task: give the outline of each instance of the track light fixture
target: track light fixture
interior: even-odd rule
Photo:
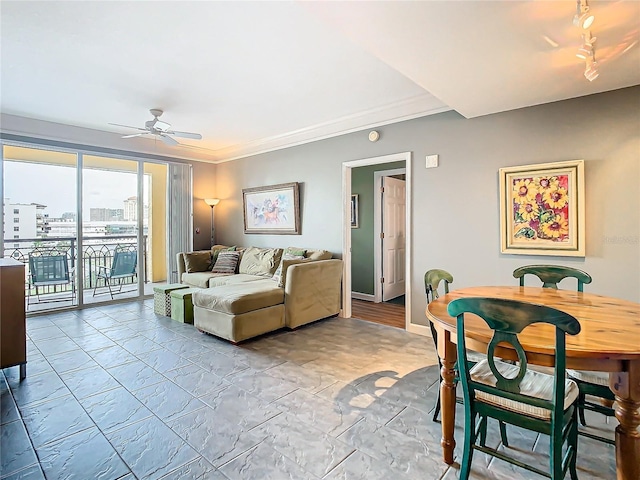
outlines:
[[[590,57],[587,58],[586,63],[585,70],[584,74],[585,78],[591,82],[598,78],[599,74],[597,67],[597,63],[595,60],[595,55],[592,50]]]
[[[595,18],[593,14],[590,13],[590,8],[587,0],[577,0],[577,10],[572,23],[576,26],[584,29],[588,29],[592,24]]]
[[[595,80],[599,75],[595,58],[595,44],[596,38],[591,36],[590,28],[594,21],[594,15],[590,13],[590,8],[588,4],[588,0],[577,0],[576,13],[573,19],[573,24],[583,30],[581,34],[582,40],[582,44],[576,53],[576,57],[585,61],[585,69],[584,74],[585,78],[591,82]]]
[[[586,32],[586,33],[582,35],[583,39],[582,46],[577,50],[576,56],[582,60],[586,60],[592,54],[594,47],[594,43],[596,39],[595,37],[591,37],[590,32]]]

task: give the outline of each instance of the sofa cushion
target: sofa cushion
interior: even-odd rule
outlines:
[[[209,287],[215,287],[223,285],[235,284],[239,284],[243,283],[256,281],[265,279],[264,277],[255,275],[241,274],[226,275],[220,274],[212,274],[213,275],[209,280]]]
[[[211,272],[207,271],[208,272],[203,272],[183,273],[182,275],[181,282],[190,286],[202,288],[207,288],[209,285],[209,280],[217,275]]]
[[[217,259],[211,271],[212,273],[216,273],[231,274],[235,273],[238,262],[239,261],[240,253],[235,251],[230,251],[223,250],[219,254]]]
[[[301,254],[295,254],[289,253],[285,252],[282,256],[282,259],[278,267],[272,277],[272,281],[273,280],[281,286],[281,282],[283,266],[282,264],[284,260],[300,260],[304,259],[304,254],[300,253]],[[293,250],[299,252],[302,250]]]
[[[256,275],[268,277],[272,276],[279,264],[282,254],[282,249],[278,248],[268,248],[248,247],[243,253],[240,262],[238,272],[242,274]]]
[[[184,253],[183,256],[185,265],[185,269],[186,273],[201,272],[209,271],[211,269],[212,259],[212,255],[208,250],[203,252],[196,252]]]
[[[260,281],[250,282],[234,285],[225,285],[209,289],[201,290],[193,293],[193,304],[199,307],[224,313],[236,315],[284,303],[284,290],[278,287],[269,279],[264,279]]]
[[[307,250],[306,257],[312,260],[328,260],[332,258],[332,253],[328,251],[324,250]]]
[[[282,288],[286,285],[286,281],[287,269],[291,265],[302,263],[313,262],[314,260],[307,258],[297,258],[293,259],[283,259],[281,263],[282,268],[280,277],[277,281],[278,287]]]

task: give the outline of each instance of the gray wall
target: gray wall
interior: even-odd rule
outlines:
[[[423,272],[430,268],[442,268],[454,273],[454,288],[477,285],[516,284],[511,273],[518,266],[533,263],[552,263],[573,266],[589,272],[595,279],[587,291],[640,302],[640,86],[467,120],[453,111],[378,128],[382,138],[376,143],[369,142],[365,131],[222,164],[216,166],[216,193],[223,201],[216,209],[219,240],[229,244],[268,246],[298,245],[309,248],[325,248],[340,255],[342,242],[342,162],[407,151],[413,151],[412,192],[413,231],[412,236],[412,323],[424,323]],[[500,167],[585,158],[587,258],[504,255],[499,253],[498,171]],[[301,182],[302,235],[298,236],[243,235],[242,188],[293,181]],[[440,154],[440,167],[433,169],[424,169],[424,157],[428,154]]]
[[[374,211],[375,197],[374,174],[379,171],[404,168],[406,161],[352,168],[352,194],[358,194],[359,208],[359,228],[353,228],[351,232],[352,258],[352,291],[372,295],[374,294],[375,268],[374,252],[376,239],[374,235]]]

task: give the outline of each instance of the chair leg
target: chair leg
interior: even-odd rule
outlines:
[[[109,292],[112,300],[114,298],[113,296],[113,292],[111,287],[111,283],[108,277],[106,279],[105,277],[105,282],[109,290]]]
[[[487,428],[488,422],[488,418],[483,416],[480,420],[480,444],[482,447],[486,447]]]
[[[563,440],[561,431],[552,431],[550,437],[550,471],[552,480],[562,480],[563,478],[562,452]]]
[[[432,419],[432,421],[437,422],[440,411],[441,406],[440,395],[440,390],[438,387],[438,390],[436,402]]]
[[[475,434],[475,421],[476,414],[471,412],[469,408],[465,408],[464,442],[463,449],[463,456],[460,465],[460,471],[459,480],[468,480],[470,473],[474,449],[472,447]],[[485,417],[484,421],[486,421]]]
[[[501,440],[504,447],[509,447],[509,443],[507,437],[506,429],[506,425],[503,421],[499,421],[499,425]]]
[[[573,427],[568,439],[569,447],[574,449],[574,454],[570,462],[569,468],[571,480],[578,480],[577,469],[576,469],[578,449],[578,424],[577,413],[574,409],[573,420]]]
[[[586,395],[583,391],[579,391],[577,407],[578,409],[580,424],[583,426],[587,426],[585,418],[584,407],[586,400]]]

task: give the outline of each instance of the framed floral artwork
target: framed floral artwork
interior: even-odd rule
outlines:
[[[297,182],[243,189],[244,232],[248,234],[300,234],[299,186]]]
[[[585,256],[584,170],[584,160],[570,161],[502,168],[499,170],[500,190],[500,219],[501,253],[530,255]]]

